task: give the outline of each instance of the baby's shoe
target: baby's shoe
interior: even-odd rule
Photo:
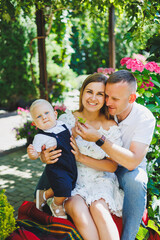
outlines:
[[[51,198],[47,200],[47,203],[50,208],[51,211],[53,216],[56,217],[60,218],[67,219],[67,215],[65,214],[65,210],[63,206],[64,205],[56,205],[54,202],[54,198],[51,199]]]
[[[45,190],[37,190],[36,193],[36,208],[42,211],[44,206],[46,203],[45,194]]]

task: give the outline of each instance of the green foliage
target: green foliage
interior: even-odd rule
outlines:
[[[108,1],[100,0],[87,0],[80,2],[77,0],[66,0],[50,1],[26,0],[22,1],[12,0],[3,0],[1,6],[1,19],[2,19],[9,23],[18,19],[17,28],[23,16],[27,22],[28,17],[35,19],[35,13],[36,9],[43,9],[43,11],[45,16],[46,30],[51,22],[51,13],[53,13],[53,22],[51,30],[51,34],[54,34],[54,41],[59,48],[51,50],[52,54],[52,61],[60,67],[69,66],[79,74],[90,73],[94,72],[97,67],[109,66],[109,59],[106,57],[109,55],[108,46],[108,9],[112,4],[115,6],[116,18],[116,27],[122,26],[123,32],[117,32],[116,37],[116,44],[117,50],[116,57],[118,62],[120,58],[128,53],[132,54],[132,49],[140,49],[142,45],[142,41],[146,42],[148,38],[154,34],[158,30],[157,24],[159,17],[157,13],[159,9],[159,5],[148,0],[144,1],[125,0],[125,1],[112,0]],[[36,90],[40,88],[38,76],[38,68],[36,68],[37,60],[35,57],[34,62],[33,71],[36,76],[35,85],[31,82],[31,74],[26,63],[27,52],[28,50],[25,45],[24,59],[15,61],[20,67],[16,73],[18,72],[13,80],[14,83],[18,82],[8,89],[7,88],[10,83],[6,82],[5,77],[4,75],[3,77],[2,105],[15,104],[22,95],[28,99],[35,97],[37,94]],[[55,83],[55,92],[51,91],[50,95],[55,95],[55,101],[58,97],[58,90],[60,95],[67,89],[65,88],[66,82],[62,83],[63,79],[60,77],[61,81],[62,80],[60,84],[52,80],[52,84],[49,82],[49,87]],[[5,70],[2,70],[3,75],[8,71],[11,76],[15,76],[5,66]],[[7,60],[10,69],[14,69],[14,66]],[[18,38],[18,41],[13,44],[13,46],[17,46],[20,41]],[[16,53],[24,51],[19,47]],[[12,88],[16,90],[14,95],[12,97]],[[9,96],[3,96],[6,91]],[[23,39],[22,43],[26,43],[26,39]],[[2,27],[4,21],[0,21]],[[19,34],[19,38],[24,34]],[[125,40],[122,38],[126,34]],[[22,79],[20,84],[18,79]],[[141,37],[145,34],[145,38]],[[28,39],[32,39],[31,35]],[[24,64],[22,68],[22,60]],[[9,108],[13,109],[13,105]],[[18,29],[22,28],[20,25]]]
[[[0,102],[0,106],[6,107],[10,110],[15,110],[17,107],[17,103],[23,96],[23,99],[28,98],[36,95],[36,91],[34,86],[30,79],[29,75],[28,56],[29,49],[27,45],[26,35],[26,29],[19,24],[20,23],[15,21],[8,24],[5,22],[1,23],[2,30],[0,40],[0,53],[1,57],[0,66],[0,95],[1,97]],[[28,35],[29,37],[29,32]]]
[[[107,18],[107,13],[105,14],[105,18],[101,17],[97,18],[98,19],[93,19],[93,15],[91,18],[88,13],[84,14],[78,15],[76,19],[72,20],[72,33],[71,37],[72,47],[74,49],[74,53],[72,53],[71,64],[70,62],[70,67],[80,75],[83,74],[88,74],[92,73],[96,71],[97,66],[104,66],[109,65],[109,59],[105,58],[108,54],[108,37]],[[99,39],[97,42],[97,35]]]
[[[35,8],[35,5],[40,9],[44,10],[50,8],[53,12],[60,11],[66,9],[73,14],[80,14],[85,13],[87,10],[93,18],[96,19],[100,17],[104,17],[110,6],[113,5],[119,12],[119,18],[125,13],[125,17],[131,24],[130,28],[127,31],[125,38],[129,41],[133,41],[136,37],[136,39],[141,41],[141,45],[145,43],[144,33],[146,36],[146,27],[151,30],[156,23],[158,27],[160,18],[159,14],[160,6],[158,2],[149,0],[144,1],[134,0],[111,0],[107,1],[101,0],[87,0],[79,2],[79,0],[56,0],[58,1],[50,0],[44,0],[40,1],[36,0],[26,0],[22,1],[12,0],[2,0],[1,10],[3,13],[1,17],[9,22],[13,17],[19,16],[23,8],[24,16],[29,15],[28,16],[32,13],[32,9]]]
[[[145,228],[142,226],[140,226],[139,230],[136,236],[136,240],[148,240],[149,236],[149,232],[147,228]]]
[[[146,227],[145,225],[145,227],[141,225],[138,232],[136,236],[136,240],[143,240],[154,239],[158,239],[157,237],[160,236],[160,224],[154,224],[156,223],[152,220],[148,220],[148,223]],[[156,237],[155,234],[159,236]],[[155,235],[155,238],[154,237]]]
[[[159,27],[159,23],[160,17],[159,13],[160,7],[159,3],[156,1],[152,1],[148,0],[144,1],[133,1],[135,0],[127,1],[125,0],[124,3],[123,10],[125,11],[125,15],[128,20],[133,23],[132,24],[132,25],[128,30],[124,38],[131,42],[132,41],[136,38],[136,39],[140,41],[144,48],[146,41],[146,34],[148,31],[152,32],[153,27],[157,26],[156,27],[158,32]],[[145,33],[145,37],[144,39],[144,35]]]
[[[160,191],[159,187],[160,179],[160,157],[158,158],[153,160],[148,163],[148,166],[147,170],[149,179],[148,184],[148,189],[147,193],[148,197],[148,211],[150,218],[151,219],[155,220],[158,224],[160,221]]]
[[[160,95],[159,97],[160,89],[160,67],[155,63],[150,62],[146,62],[146,59],[141,55],[135,55],[135,59],[131,59],[131,57],[127,62],[127,58],[122,59],[120,63],[124,66],[121,68],[125,68],[133,73],[137,80],[138,89],[137,90],[138,96],[136,101],[141,104],[147,107],[153,114],[156,120],[156,124],[154,133],[150,147],[147,157],[148,161],[159,158],[160,148],[159,149],[160,144],[160,132],[159,130],[160,122],[159,118],[160,114]]]
[[[157,227],[160,220],[160,190],[159,186],[160,180],[160,117],[160,94],[159,96],[160,90],[160,67],[157,63],[153,62],[147,62],[145,56],[138,54],[134,54],[132,58],[128,57],[124,58],[120,61],[121,67],[120,69],[126,69],[134,74],[137,80],[137,86],[138,84],[137,93],[137,98],[136,102],[137,102],[147,107],[153,114],[156,120],[156,124],[154,134],[150,146],[147,156],[147,171],[149,179],[148,184],[148,190],[147,194],[148,204],[148,210],[149,218],[154,221]],[[143,227],[140,230],[138,239],[148,239],[148,231],[144,230]],[[105,74],[111,74],[112,69],[106,68],[100,68],[96,70]]]
[[[124,62],[121,62],[122,66],[126,65],[127,70],[131,71],[137,79],[138,89],[138,95],[137,102],[145,106],[152,112],[156,119],[156,124],[154,133],[147,157],[148,161],[148,175],[149,179],[148,186],[148,210],[149,218],[153,220],[157,225],[160,220],[160,189],[159,191],[160,173],[160,134],[159,128],[160,126],[159,122],[160,110],[160,95],[159,97],[160,89],[160,67],[155,63],[147,63],[145,59],[142,55],[137,55],[135,56],[141,60],[135,61],[137,60],[130,59],[127,61],[124,59],[127,62],[123,65]],[[155,204],[154,201],[156,197],[157,202],[157,207],[154,207]],[[151,64],[148,67],[147,64]],[[130,65],[128,64],[130,60]],[[133,67],[135,69],[132,71]],[[143,238],[146,239],[148,238]]]
[[[13,212],[14,212],[14,210],[12,206],[9,203],[5,194],[5,190],[1,190],[0,193],[0,238],[1,240],[5,240],[7,236],[8,237],[16,228],[15,225],[16,223]]]
[[[68,91],[72,89],[71,83],[76,77],[76,73],[75,73],[70,69],[66,67],[61,67],[56,64],[50,64],[48,68],[48,81],[49,97],[49,101],[55,103],[58,101],[61,102],[65,99],[64,98],[63,93]]]
[[[153,61],[160,62],[160,32],[159,32],[155,34],[150,38],[148,40],[146,46],[147,46],[146,51],[150,53],[150,56],[146,59],[149,61]]]
[[[56,0],[58,1],[50,0],[44,0],[40,1],[36,0],[27,0],[21,1],[13,0],[11,1],[7,0],[2,1],[1,10],[3,12],[2,16],[5,20],[9,21],[14,17],[19,15],[22,9],[23,9],[25,15],[30,15],[32,9],[36,4],[39,9],[52,8],[53,12],[57,11],[61,11],[63,9],[67,9],[75,13],[75,14],[79,13],[83,13],[87,10],[96,20],[96,18],[104,15],[112,4],[119,12],[119,16],[125,12],[127,20],[128,18],[132,24],[126,36],[131,42],[135,37],[143,42],[143,38],[145,31],[145,26],[152,28],[154,24],[159,24],[159,12],[160,6],[158,2],[149,0],[144,1],[134,0],[111,0],[107,1],[101,0],[91,0],[93,1],[87,0],[83,1],[75,0]]]

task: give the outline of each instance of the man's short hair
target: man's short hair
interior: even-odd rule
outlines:
[[[130,72],[126,70],[120,70],[118,71],[117,71],[110,75],[110,76],[107,81],[107,83],[111,83],[112,84],[122,82],[127,82],[129,86],[130,86],[132,90],[136,91],[137,87],[137,82],[135,76]]]

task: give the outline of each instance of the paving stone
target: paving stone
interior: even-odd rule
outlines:
[[[15,211],[14,213],[15,217],[18,215],[18,208],[20,207],[24,200],[29,201],[33,201],[34,199],[34,190],[39,179],[39,177],[42,173],[44,168],[44,164],[41,164],[40,160],[36,161],[37,162],[33,164],[32,160],[28,159],[28,157],[26,154],[26,147],[24,146],[23,148],[19,149],[15,152],[6,154],[7,155],[1,156],[0,157],[0,183],[1,189],[5,189],[6,191],[5,193],[10,204],[14,207]]]

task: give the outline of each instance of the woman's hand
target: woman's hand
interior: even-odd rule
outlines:
[[[76,128],[74,127],[70,130],[72,130],[72,135],[75,139],[76,138],[78,134],[76,132]]]
[[[75,127],[76,133],[81,136],[84,140],[89,141],[95,142],[99,139],[100,139],[102,134],[99,132],[94,128],[88,124],[87,123],[83,124],[82,124],[78,122],[76,122]]]
[[[40,157],[41,161],[44,163],[48,164],[52,164],[56,163],[59,159],[59,158],[61,155],[62,150],[58,149],[60,150],[56,150],[54,149],[58,146],[54,146],[47,149],[46,150],[45,146],[46,145],[42,146],[42,151]]]
[[[80,160],[82,156],[82,155],[79,150],[74,137],[72,135],[70,139],[71,141],[71,143],[70,143],[73,149],[71,151],[74,155],[77,162],[78,160],[80,163]]]

